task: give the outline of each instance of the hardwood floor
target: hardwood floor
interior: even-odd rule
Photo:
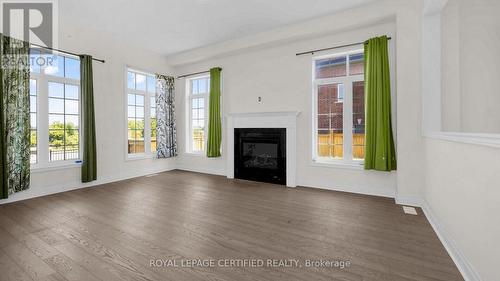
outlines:
[[[17,202],[0,206],[0,280],[106,280],[338,280],[381,280],[386,281],[463,280],[455,266],[420,210],[418,216],[405,215],[392,199],[305,188],[288,188],[274,185],[227,179],[223,177],[180,171],[171,171],[148,177],[144,177]],[[320,267],[306,267],[307,260],[349,262],[349,266],[342,268],[337,264]],[[249,265],[236,267],[216,266],[239,261],[254,261],[253,268]],[[187,260],[198,262],[213,262],[212,267],[196,266],[187,267]],[[288,263],[278,267],[267,266],[274,260]],[[162,265],[160,260],[176,262],[178,267]],[[161,266],[150,266],[152,261]]]

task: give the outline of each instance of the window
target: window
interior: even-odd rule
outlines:
[[[68,161],[75,161],[80,159],[80,129],[81,125],[80,110],[80,62],[78,58],[59,55],[43,54],[36,50],[31,50],[30,85],[30,113],[31,131],[30,162],[36,166],[46,166],[53,162]],[[41,66],[38,62],[44,62]]]
[[[156,139],[156,129],[157,125],[156,112],[156,98],[154,97],[150,97],[150,116],[151,136],[151,141],[150,139],[151,145],[151,151],[156,151],[157,144]]]
[[[209,76],[200,76],[186,80],[186,84],[187,100],[188,116],[187,120],[189,120],[188,127],[188,135],[187,152],[192,153],[203,153],[205,150],[207,130],[207,113],[210,84],[210,80]]]
[[[338,102],[343,102],[345,93],[344,86],[344,84],[338,84],[337,87],[337,98]]]
[[[48,82],[48,98],[49,128],[49,157],[50,161],[79,159],[79,111],[80,106],[79,99],[79,87],[74,85],[57,82]]]
[[[362,50],[356,50],[350,52],[326,56],[313,59],[313,77],[314,97],[313,119],[314,123],[313,142],[313,160],[317,162],[331,162],[358,163],[364,160],[365,126],[364,93],[364,59]]]
[[[127,154],[134,155],[147,154],[156,151],[156,77],[152,74],[138,71],[131,69],[127,69],[127,89],[126,93],[127,99]]]
[[[30,163],[35,164],[38,162],[37,157],[38,157],[37,146],[38,141],[37,128],[37,80],[33,79],[30,79],[30,122]]]

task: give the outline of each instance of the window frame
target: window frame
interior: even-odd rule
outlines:
[[[37,166],[37,165],[40,161],[39,156],[40,151],[39,150],[39,131],[38,133],[39,125],[39,114],[40,116],[39,109],[39,86],[38,84],[39,80],[34,77],[31,76],[31,71],[30,73],[30,94],[29,92],[30,100],[30,121],[31,119],[31,115],[34,113],[35,115],[35,121],[36,125],[34,129],[34,130],[36,134],[36,147],[35,145],[36,153],[36,162],[32,163],[31,160],[31,133],[33,130],[33,126],[34,125],[30,124],[30,167]],[[35,95],[36,101],[35,108],[35,112],[31,112],[31,97]],[[31,89],[31,80],[35,80],[35,88],[36,94],[32,96]]]
[[[195,155],[202,156],[206,155],[207,140],[208,132],[208,111],[210,91],[210,74],[201,74],[203,75],[198,75],[187,78],[185,83],[186,99],[186,104],[185,102],[186,110],[186,120],[188,120],[186,136],[186,146],[185,153]],[[198,98],[204,98],[204,135],[203,150],[199,151],[193,151],[193,131],[192,120],[193,122],[192,113],[192,100]],[[191,81],[208,78],[207,92],[203,94],[192,94],[191,87]]]
[[[36,147],[37,151],[37,163],[30,163],[30,169],[34,171],[64,167],[71,167],[80,165],[82,160],[83,144],[83,126],[84,114],[82,110],[81,87],[80,79],[69,78],[48,74],[46,74],[43,67],[41,67],[39,72],[30,72],[29,80],[36,80],[37,99],[36,110],[36,121],[37,143]],[[79,152],[79,157],[76,159],[50,161],[49,132],[49,84],[50,82],[66,85],[70,85],[78,87],[78,91],[79,113],[78,111],[79,122],[78,126],[79,142],[78,146]],[[58,56],[77,60],[81,60],[78,57],[65,54],[53,54],[53,56]]]
[[[336,52],[312,57],[312,105],[312,160],[313,164],[332,166],[340,165],[343,166],[349,166],[357,168],[361,168],[364,163],[364,159],[353,159],[353,83],[363,81],[364,83],[364,74],[350,75],[350,55],[362,53],[365,51],[358,47],[340,52]],[[343,159],[336,159],[329,157],[318,157],[318,89],[320,85],[343,84],[344,92],[344,96],[341,102],[343,106]],[[341,56],[346,56],[346,76],[326,78],[320,78],[316,79],[316,73],[315,62],[318,60],[338,57]]]
[[[151,151],[151,97],[154,97],[156,102],[156,89],[153,93],[148,91],[147,80],[147,76],[153,76],[155,79],[155,89],[156,87],[156,74],[153,72],[146,71],[139,68],[127,65],[124,72],[124,107],[125,129],[125,142],[124,149],[126,161],[131,160],[149,159],[151,158],[155,159],[156,151]],[[136,153],[128,153],[128,106],[128,94],[139,94],[144,96],[144,135],[144,152]],[[146,76],[145,84],[147,88],[144,90],[128,89],[128,73],[130,72]]]

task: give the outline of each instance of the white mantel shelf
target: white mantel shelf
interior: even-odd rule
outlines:
[[[286,185],[290,187],[296,187],[296,128],[297,118],[301,111],[279,111],[277,112],[263,112],[241,113],[231,113],[226,115],[227,125],[227,166],[227,178],[234,178],[234,128],[286,128]]]

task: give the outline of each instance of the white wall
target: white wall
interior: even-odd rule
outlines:
[[[301,111],[297,125],[298,138],[297,143],[297,184],[302,185],[389,196],[410,197],[421,196],[420,190],[423,180],[422,171],[421,136],[420,61],[421,1],[379,1],[379,2],[308,22],[290,26],[279,30],[198,49],[168,57],[169,62],[176,64],[175,73],[179,75],[208,69],[214,66],[222,66],[223,85],[222,89],[224,114],[232,113],[278,111]],[[387,34],[392,36],[391,44],[395,53],[396,66],[394,67],[396,90],[397,126],[398,172],[388,173],[317,166],[312,165],[311,146],[311,89],[311,56],[296,57],[295,53],[312,49],[363,41],[370,37]],[[225,159],[211,159],[185,154],[181,154],[178,160],[179,168],[219,174],[225,174]],[[178,114],[179,145],[181,153],[185,152],[185,114]],[[184,108],[185,80],[179,80],[177,84],[177,108]],[[262,97],[262,104],[257,102],[258,95]]]
[[[422,95],[423,110],[422,117],[423,126],[424,130],[437,131],[441,131],[441,76],[442,78],[441,71],[441,45],[435,42],[441,42],[441,18],[439,14],[432,14],[430,15],[425,15],[423,19],[422,50],[422,92],[426,94]]]
[[[466,280],[496,281],[500,275],[500,241],[500,223],[498,217],[500,213],[500,149],[497,148],[432,139],[426,139],[425,144],[426,157],[425,166],[426,181],[425,185],[425,199],[429,209],[436,218],[438,225],[452,246],[451,250],[456,252],[456,256],[461,257],[459,264],[471,278]]]
[[[80,166],[67,167],[62,169],[44,170],[32,170],[31,189],[11,195],[7,200],[0,200],[0,203],[4,203],[55,192],[131,177],[172,169],[174,165],[173,159],[150,159],[126,161],[126,141],[125,92],[125,70],[127,65],[155,73],[172,74],[171,68],[167,66],[166,59],[162,56],[139,50],[123,44],[108,34],[101,34],[93,31],[72,26],[68,23],[60,22],[59,27],[61,35],[59,45],[61,49],[79,53],[86,53],[98,58],[107,60],[105,64],[93,62],[94,76],[94,95],[96,124],[98,181],[83,185],[80,181]]]
[[[463,132],[488,133],[500,133],[500,54],[498,50],[500,43],[500,20],[498,16],[500,12],[500,2],[493,0],[483,0],[467,1],[461,0],[459,15],[460,19],[460,63],[462,94],[461,104],[462,128]]]
[[[500,21],[498,17],[500,10],[500,2],[491,0],[449,0],[442,12],[442,43],[443,65],[442,71],[443,81],[443,89],[442,93],[443,103],[443,129],[447,131],[477,133],[500,133],[500,78],[500,55],[497,50],[500,45]]]
[[[441,127],[443,131],[459,132],[462,130],[461,121],[461,111],[460,70],[459,33],[459,24],[458,1],[448,1],[441,14],[441,26],[438,25],[436,29],[441,28],[441,46],[442,64],[441,75],[442,79],[441,104],[441,109],[442,123]]]

